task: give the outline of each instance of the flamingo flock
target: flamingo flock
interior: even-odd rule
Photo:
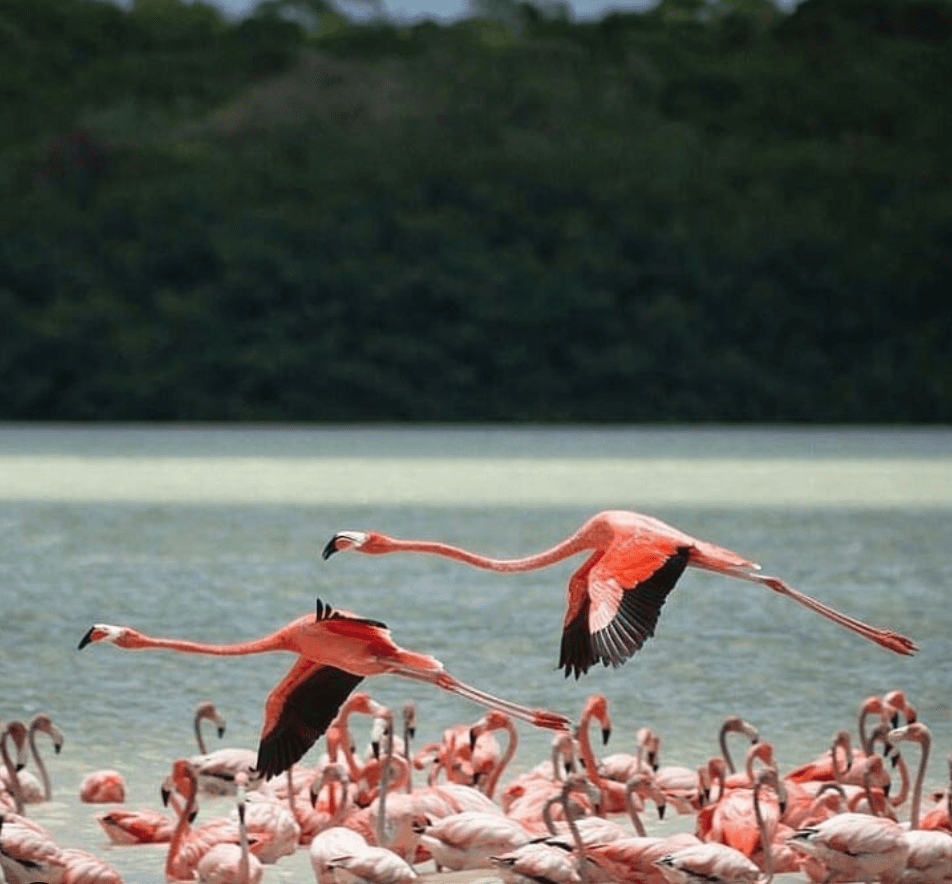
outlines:
[[[265,699],[259,746],[207,750],[202,729],[207,720],[222,738],[225,721],[210,702],[194,713],[198,753],[172,758],[160,791],[165,808],[112,808],[96,816],[108,841],[116,845],[162,844],[166,881],[258,882],[286,858],[306,849],[316,880],[322,884],[410,884],[425,870],[480,870],[509,884],[741,884],[767,884],[776,874],[795,873],[814,883],[952,884],[952,830],[948,827],[952,787],[924,793],[930,733],[900,689],[867,699],[860,706],[855,746],[850,731],[840,727],[819,756],[787,766],[759,729],[731,714],[711,743],[720,751],[686,763],[661,764],[661,739],[647,723],[637,728],[634,750],[600,758],[590,730],[596,725],[604,748],[613,730],[607,697],[593,692],[574,723],[568,716],[490,694],[456,679],[435,656],[398,646],[385,623],[317,601],[316,609],[256,639],[220,644],[148,635],[133,627],[96,623],[78,644],[225,657],[286,651],[295,656],[290,669]],[[349,549],[370,555],[417,551],[500,573],[541,569],[583,552],[588,557],[569,579],[558,666],[577,680],[598,663],[618,668],[654,634],[665,600],[689,566],[758,584],[899,655],[915,654],[916,643],[895,631],[869,625],[760,572],[758,564],[724,547],[691,536],[648,515],[606,510],[544,552],[513,559],[492,558],[436,541],[397,539],[374,531],[338,531],[323,549],[323,559]],[[49,800],[50,784],[36,750],[35,733],[46,733],[58,752],[64,739],[47,715],[29,724],[12,720],[0,733],[4,780],[0,796],[0,868],[7,883],[112,884],[121,878],[109,864],[87,851],[60,846],[29,816],[29,800]],[[439,688],[483,707],[483,717],[449,728],[412,752],[418,726],[413,705],[404,706],[402,738],[393,712],[366,694],[365,678],[389,674]],[[91,770],[79,788],[82,803],[123,805],[126,791],[121,771]],[[519,763],[523,772],[510,776],[518,745],[517,722],[553,731],[551,757]],[[645,812],[669,809],[683,821],[683,832],[650,835]],[[362,713],[371,719],[370,746],[358,753],[349,719]],[[726,745],[730,734],[746,742],[741,770]],[[23,772],[30,750],[40,776],[31,793]],[[324,753],[308,765],[304,759],[323,736]],[[919,748],[914,777],[907,757],[910,744]],[[207,814],[225,801],[229,812]]]
[[[851,881],[888,884],[952,883],[952,754],[942,782],[927,787],[932,735],[903,690],[895,690],[861,701],[853,727],[842,722],[818,756],[785,765],[762,730],[735,715],[727,715],[719,732],[710,735],[711,754],[682,764],[663,764],[662,738],[647,724],[631,723],[632,751],[600,755],[589,732],[596,729],[603,750],[615,730],[606,696],[589,694],[573,730],[554,733],[550,757],[536,760],[518,758],[519,730],[512,718],[496,710],[438,734],[415,750],[410,741],[417,727],[412,703],[405,707],[403,736],[392,711],[361,691],[349,696],[331,723],[332,746],[269,780],[236,770],[229,794],[201,790],[201,753],[174,759],[156,793],[168,807],[93,809],[108,841],[121,850],[149,843],[165,851],[165,880],[257,884],[288,857],[305,850],[318,884],[409,884],[427,873],[468,871],[509,884],[735,884],[764,884],[780,873],[818,884]],[[43,800],[42,789],[22,800],[31,725],[8,721],[0,739],[5,768],[19,776],[4,780],[0,818],[0,868],[7,883],[114,884],[122,879],[109,863],[87,851],[61,846],[30,816],[31,804]],[[355,715],[366,716],[370,739],[362,751],[353,735]],[[63,746],[63,736],[45,715],[32,728]],[[33,757],[43,782],[50,782],[39,753]],[[855,732],[858,748],[848,747],[843,735]],[[655,834],[666,811],[670,816],[664,834]],[[736,766],[727,744],[744,757]],[[195,714],[209,716],[207,702]]]

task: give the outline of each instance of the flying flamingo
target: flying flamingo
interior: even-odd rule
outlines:
[[[433,685],[490,708],[497,708],[535,725],[555,729],[566,729],[570,723],[565,716],[527,707],[489,695],[456,679],[433,657],[399,648],[393,641],[385,624],[325,605],[318,598],[315,615],[304,615],[262,638],[230,644],[210,644],[180,639],[151,637],[129,627],[98,624],[90,628],[78,645],[80,649],[93,642],[109,642],[123,649],[167,649],[185,653],[227,656],[283,651],[299,655],[288,673],[269,695],[265,704],[263,728],[255,767],[267,779],[281,773],[301,758],[326,730],[346,698],[366,676],[393,674]]]
[[[503,572],[529,571],[550,565],[588,549],[594,551],[570,579],[558,667],[577,678],[597,662],[618,667],[633,655],[654,632],[663,603],[688,565],[755,582],[790,598],[847,629],[900,654],[912,654],[918,649],[913,641],[893,631],[874,627],[844,614],[800,592],[779,579],[757,573],[760,566],[727,549],[697,539],[651,516],[617,510],[598,513],[568,538],[541,553],[517,559],[494,559],[440,542],[399,539],[375,532],[342,531],[335,534],[322,552],[325,560],[337,551],[353,549],[370,554],[413,552],[436,554],[488,570]]]

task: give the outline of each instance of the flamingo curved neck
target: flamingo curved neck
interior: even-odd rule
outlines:
[[[24,801],[17,770],[7,750],[7,738],[9,734],[9,730],[5,730],[0,738],[0,754],[8,775],[9,786],[8,787],[14,798],[15,810],[16,814],[23,814],[24,810]]]
[[[180,849],[190,829],[190,819],[195,809],[196,799],[196,782],[190,778],[192,787],[184,803],[179,810],[179,816],[169,844],[166,860],[166,877],[169,881],[178,880],[176,866]]]
[[[514,726],[510,722],[505,729],[507,731],[508,741],[506,749],[503,755],[493,768],[485,785],[484,793],[487,797],[492,798],[498,785],[500,779],[503,772],[508,766],[515,754],[517,743],[517,734]]]
[[[47,769],[40,753],[37,748],[35,736],[36,732],[36,728],[31,728],[29,732],[29,745],[32,757],[39,773],[44,792],[45,800],[50,801],[52,796],[51,781]]]

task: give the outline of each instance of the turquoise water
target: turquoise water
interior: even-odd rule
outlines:
[[[190,718],[197,702],[212,698],[229,722],[224,744],[256,747],[264,698],[290,665],[289,655],[222,659],[91,647],[79,653],[75,645],[93,622],[127,623],[152,633],[224,642],[260,635],[313,608],[315,597],[388,623],[399,645],[434,654],[458,677],[497,695],[575,715],[590,692],[607,695],[615,728],[609,751],[631,750],[636,729],[648,723],[662,736],[662,762],[697,765],[716,749],[716,731],[727,713],[742,714],[773,742],[782,766],[822,753],[836,729],[853,726],[858,705],[865,696],[902,686],[932,729],[934,743],[928,781],[940,786],[947,778],[945,756],[952,748],[952,611],[948,597],[952,576],[952,432],[947,430],[654,428],[650,429],[75,427],[0,427],[0,578],[3,584],[0,720],[48,711],[67,736],[62,755],[48,758],[56,798],[30,812],[59,834],[60,843],[100,851],[131,881],[161,879],[162,850],[108,848],[93,816],[74,796],[83,773],[99,767],[117,767],[129,780],[129,806],[157,806],[159,786],[173,758],[194,752]],[[339,555],[324,563],[319,552],[337,529],[376,529],[400,536],[438,538],[498,557],[526,554],[557,542],[597,510],[609,508],[646,510],[693,534],[742,552],[799,588],[859,618],[907,633],[922,646],[915,658],[900,658],[757,586],[698,571],[686,573],[664,608],[656,637],[626,666],[567,681],[555,670],[566,580],[580,559],[528,574],[498,576],[432,557]],[[366,684],[377,700],[397,707],[417,703],[420,744],[437,738],[446,726],[480,717],[481,708],[430,687],[386,676]],[[549,736],[521,726],[515,769],[525,769],[547,754]],[[268,880],[311,880],[306,862],[268,869]]]

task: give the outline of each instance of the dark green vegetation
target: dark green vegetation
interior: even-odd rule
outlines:
[[[789,14],[758,0],[665,0],[654,11],[573,23],[558,8],[494,0],[485,14],[454,25],[355,24],[312,0],[269,0],[243,21],[225,22],[212,8],[169,0],[139,0],[127,11],[96,0],[0,0],[0,419],[719,421],[951,421],[952,413],[952,4],[946,0],[809,0]]]

